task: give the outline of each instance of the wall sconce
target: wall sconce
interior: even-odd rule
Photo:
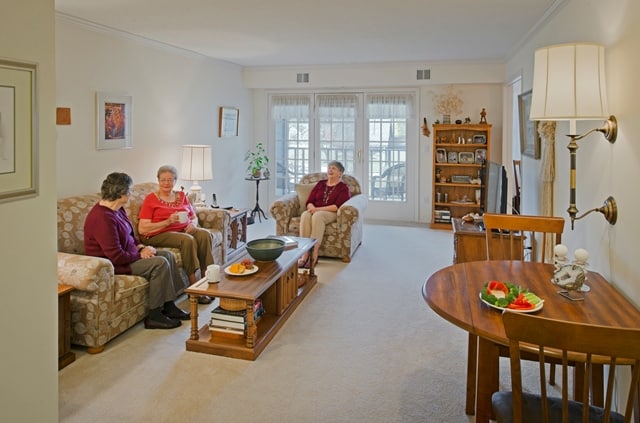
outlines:
[[[610,143],[615,142],[617,135],[617,119],[608,113],[607,106],[604,55],[604,46],[588,43],[577,44],[560,44],[537,49],[534,58],[534,71],[530,120],[568,120],[570,125],[569,143],[567,147],[570,153],[570,204],[567,210],[571,220],[571,229],[574,229],[574,222],[595,211],[600,212],[611,225],[615,225],[617,218],[617,203],[611,195],[606,199],[602,207],[594,208],[579,216],[576,204],[576,154],[579,141],[593,132],[601,132]],[[606,121],[602,127],[593,129],[581,135],[576,135],[576,120],[597,120],[605,119]]]
[[[206,145],[182,145],[182,158],[181,175],[182,179],[193,181],[193,184],[190,188],[190,196],[195,199],[194,206],[205,206],[201,194],[201,187],[198,181],[208,180],[212,180],[211,147]]]

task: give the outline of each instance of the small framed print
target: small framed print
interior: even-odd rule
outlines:
[[[447,153],[446,149],[440,148],[439,147],[436,151],[436,162],[439,163],[446,163],[447,161]]]
[[[452,151],[448,153],[448,163],[458,163],[458,153],[454,151]]]
[[[97,110],[97,144],[96,148],[99,150],[112,149],[123,149],[132,148],[132,137],[131,133],[132,121],[132,96],[114,93],[96,92]]]
[[[487,136],[480,134],[473,136],[473,143],[476,144],[486,144],[486,137]]]
[[[475,154],[472,152],[459,152],[458,155],[458,163],[465,164],[473,164],[475,161]]]
[[[487,150],[485,149],[476,149],[475,152],[475,163],[478,164],[482,164],[486,161],[487,157]]]
[[[231,107],[219,107],[219,137],[222,138],[234,137],[238,136],[239,113],[239,109]]]

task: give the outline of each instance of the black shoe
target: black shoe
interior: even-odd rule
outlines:
[[[164,307],[162,313],[166,316],[172,319],[179,320],[190,320],[190,313],[183,310],[179,308],[172,302],[168,302]]]
[[[147,329],[172,329],[181,326],[181,321],[173,319],[169,317],[162,315],[162,317],[153,317],[155,318],[147,317],[144,321],[144,327]]]

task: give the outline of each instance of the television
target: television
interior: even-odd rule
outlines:
[[[485,200],[483,210],[484,213],[500,214],[506,214],[507,210],[507,195],[508,185],[506,169],[500,164],[488,160],[484,169],[486,176],[486,180],[482,197]]]

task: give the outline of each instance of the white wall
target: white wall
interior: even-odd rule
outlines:
[[[68,126],[57,126],[58,197],[98,191],[104,176],[113,171],[122,171],[130,174],[136,182],[155,181],[157,168],[164,164],[174,164],[180,172],[180,146],[184,144],[212,144],[214,180],[200,182],[210,204],[211,193],[215,192],[221,205],[250,206],[254,195],[253,186],[244,181],[244,155],[253,143],[251,94],[243,87],[241,67],[226,62],[213,60],[175,49],[130,38],[59,16],[56,24],[57,107],[70,107],[72,124]],[[116,150],[96,150],[96,91],[125,93],[133,97],[133,119],[132,134],[133,148]],[[218,112],[220,106],[238,107],[240,111],[239,137],[218,139]],[[192,182],[179,180],[177,185],[188,189]]]
[[[37,63],[37,134],[39,145],[36,163],[38,170],[39,193],[37,197],[0,204],[0,260],[2,295],[3,300],[0,309],[0,332],[2,339],[0,346],[0,372],[3,381],[0,385],[0,421],[56,422],[58,401],[57,388],[57,349],[56,238],[56,200],[55,125],[55,76],[53,0],[2,0],[0,19],[0,57]]]
[[[637,53],[640,49],[640,29],[637,24],[640,13],[640,2],[627,0],[614,0],[607,2],[571,0],[507,63],[507,75],[513,75],[522,70],[524,92],[532,87],[533,50],[546,45],[569,42],[597,42],[605,45],[608,96],[610,112],[618,118],[619,130],[617,142],[611,145],[599,134],[592,134],[580,143],[577,164],[577,207],[582,212],[601,205],[609,194],[616,198],[619,210],[618,223],[612,227],[598,214],[592,214],[575,223],[575,230],[566,229],[562,240],[572,251],[580,247],[586,248],[591,254],[589,261],[592,269],[602,274],[614,284],[620,287],[636,305],[640,305],[640,271],[637,266],[637,242],[640,235],[640,223],[636,211],[640,206],[640,197],[634,185],[640,178],[640,149],[635,134],[640,133],[640,123],[635,115],[640,112],[640,83],[635,73]],[[558,122],[556,137],[556,173],[554,210],[556,215],[568,218],[569,160],[565,135],[569,130],[567,122]],[[523,162],[524,179],[523,196],[525,211],[537,208],[539,161],[524,157]],[[578,123],[578,134],[603,124],[598,121]]]

